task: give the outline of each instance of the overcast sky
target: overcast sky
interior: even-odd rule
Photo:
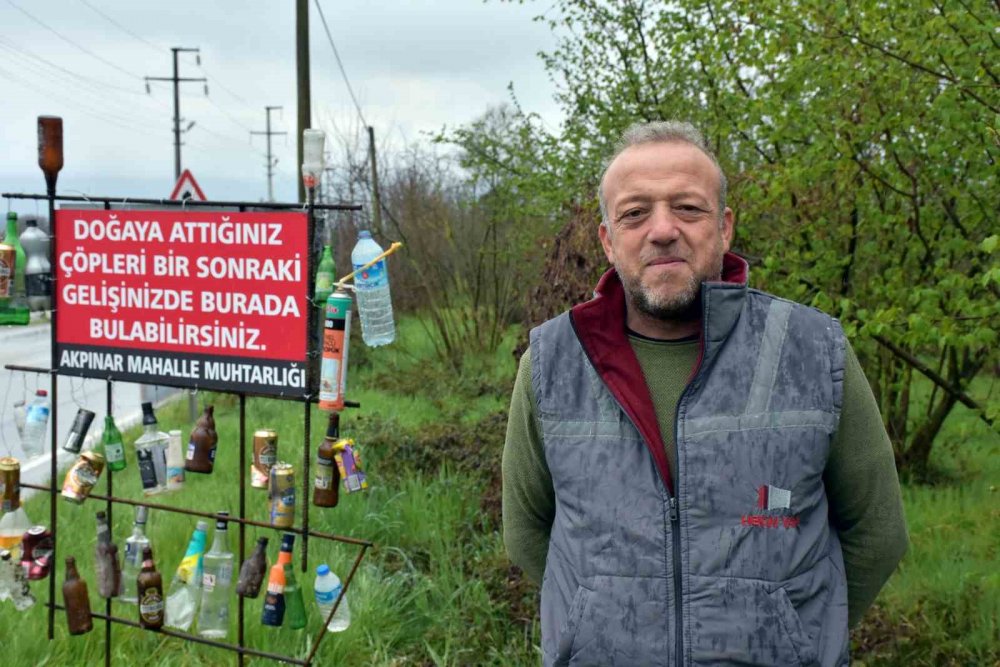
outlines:
[[[266,105],[284,106],[271,128],[290,132],[274,139],[274,154],[279,160],[274,196],[280,201],[295,200],[297,174],[295,149],[296,109],[295,12],[292,0],[170,0],[162,3],[127,0],[0,0],[0,156],[0,191],[43,192],[45,183],[37,166],[36,116],[59,115],[64,121],[65,166],[59,177],[59,191],[101,195],[168,196],[173,185],[172,83],[153,82],[148,96],[143,76],[172,76],[171,46],[200,47],[201,67],[192,54],[181,54],[181,77],[208,77],[208,97],[200,83],[181,84],[181,116],[196,125],[183,136],[182,166],[191,169],[208,198],[258,200],[266,196],[265,137],[249,138],[249,130],[264,131]],[[514,4],[473,0],[386,0],[371,2],[321,0],[320,4],[367,123],[396,146],[424,139],[422,133],[468,122],[491,106],[509,100],[507,85],[512,82],[523,106],[556,125],[560,116],[552,98],[552,86],[536,54],[555,43],[546,25],[531,19],[549,7],[549,2]],[[313,0],[309,0],[310,14],[313,125],[347,131],[360,125]],[[13,210],[35,212],[35,205],[19,202]]]

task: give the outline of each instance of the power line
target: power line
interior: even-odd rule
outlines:
[[[11,0],[6,0],[9,4],[36,23],[84,53],[121,72],[133,78],[142,79],[139,75],[128,71],[122,68],[113,62],[102,57],[89,50],[63,35],[39,19],[22,8]]]
[[[122,31],[150,47],[160,55],[168,49],[156,45],[130,30],[96,7],[86,0],[79,0],[85,5],[111,23]]]
[[[356,110],[362,122],[363,126],[367,127],[368,124],[364,117],[345,70],[326,20],[321,6],[318,0],[314,0],[317,9],[319,14],[325,31],[334,54],[337,64]]]

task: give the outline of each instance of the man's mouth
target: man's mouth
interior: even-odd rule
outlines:
[[[677,263],[681,263],[685,260],[675,257],[658,257],[650,260],[645,264],[648,266],[653,266],[673,264]]]

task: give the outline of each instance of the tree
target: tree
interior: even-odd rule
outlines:
[[[980,0],[919,0],[904,4],[870,0],[835,4],[818,0],[681,0],[674,2],[559,0],[547,20],[560,37],[557,47],[543,56],[567,119],[558,132],[536,138],[529,152],[514,142],[493,151],[522,166],[510,179],[521,184],[537,176],[550,197],[520,186],[514,192],[536,202],[556,197],[579,208],[592,203],[603,160],[615,136],[632,122],[668,118],[689,119],[703,130],[730,176],[732,205],[739,219],[736,248],[753,260],[756,284],[840,316],[868,372],[902,468],[925,476],[932,443],[956,402],[975,407],[981,419],[995,426],[1000,404],[995,398],[985,405],[970,396],[970,385],[981,370],[997,364],[1000,282],[996,215],[1000,207],[1000,186],[997,179],[1000,43],[995,32],[1000,6]],[[935,386],[927,400],[915,401],[913,387],[920,376]],[[523,114],[519,120],[523,132],[546,135]],[[479,174],[486,166],[480,161],[470,167]]]

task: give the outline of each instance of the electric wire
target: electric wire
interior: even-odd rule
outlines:
[[[80,0],[80,2],[95,12],[122,31],[148,46],[161,55],[165,52],[169,53],[169,49],[154,44],[148,40],[130,30],[107,14],[93,5],[87,0]]]
[[[64,41],[73,46],[82,52],[94,58],[118,71],[123,73],[127,76],[141,80],[142,76],[124,69],[113,62],[102,57],[73,41],[30,13],[11,0],[6,0],[10,5],[39,25],[51,32]]]
[[[334,54],[337,65],[359,117],[365,127],[369,126],[365,119],[342,62],[321,6],[319,0],[314,0],[314,2],[319,14],[330,45]]]

